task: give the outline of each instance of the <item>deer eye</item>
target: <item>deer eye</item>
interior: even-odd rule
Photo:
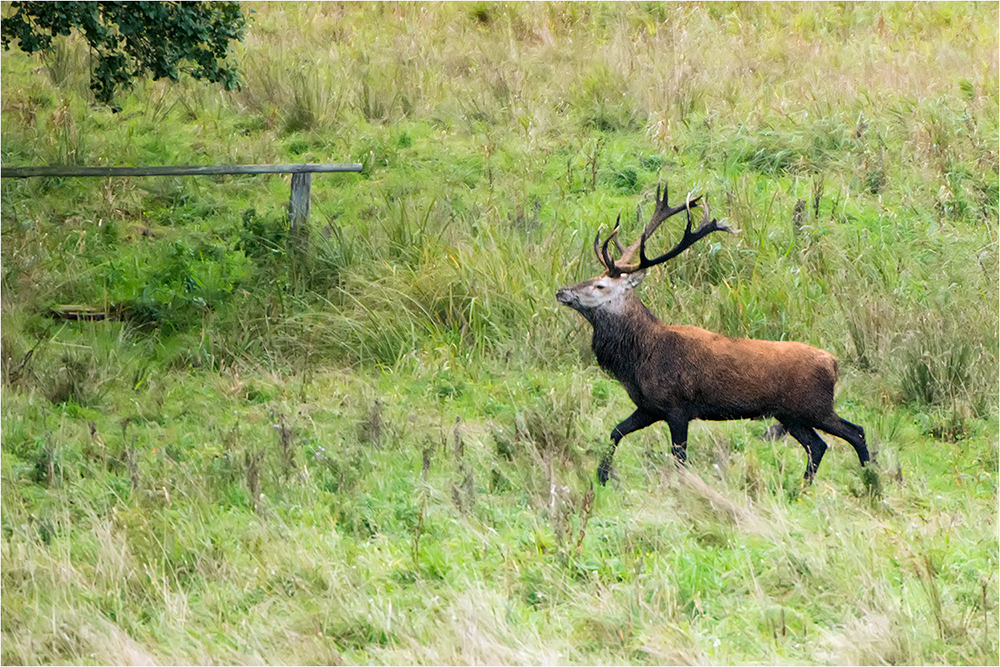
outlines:
[[[605,286],[601,284],[594,285],[596,289],[601,290],[605,289]]]

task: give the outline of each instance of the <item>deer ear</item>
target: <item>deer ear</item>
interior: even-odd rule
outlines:
[[[631,288],[638,286],[643,280],[646,274],[645,270],[640,270],[626,275],[626,284]]]

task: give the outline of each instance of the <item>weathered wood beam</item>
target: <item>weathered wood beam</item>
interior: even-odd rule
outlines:
[[[196,166],[187,165],[144,167],[103,167],[57,166],[15,167],[0,166],[0,178],[52,177],[115,177],[138,176],[203,175],[238,175],[272,173],[290,173],[295,174],[345,172],[361,172],[364,166],[355,162],[345,164],[297,164],[275,165],[218,165]]]

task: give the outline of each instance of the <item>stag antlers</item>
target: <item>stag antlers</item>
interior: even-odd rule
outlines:
[[[683,206],[670,207],[667,201],[668,191],[664,184],[661,197],[661,187],[657,188],[656,205],[650,221],[645,228],[639,240],[627,247],[623,246],[618,237],[620,213],[614,229],[601,246],[599,232],[594,238],[594,252],[598,259],[606,269],[609,276],[617,277],[623,274],[634,273],[665,262],[675,257],[702,238],[715,231],[723,231],[734,232],[731,228],[715,219],[709,219],[709,211],[706,203],[700,202],[702,196],[687,199]],[[682,239],[676,246],[667,252],[651,260],[645,254],[645,243],[663,221],[682,211],[686,211],[687,221],[685,231]],[[704,207],[704,216],[698,228],[692,231],[691,208],[700,205]],[[609,243],[613,240],[622,256],[617,261],[613,261],[608,250]],[[638,264],[628,264],[638,248],[641,259]]]

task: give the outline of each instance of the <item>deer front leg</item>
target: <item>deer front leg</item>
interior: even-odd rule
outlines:
[[[646,427],[654,423],[660,419],[638,408],[631,415],[616,426],[611,433],[612,444],[600,462],[597,473],[598,480],[603,486],[612,474],[613,468],[612,462],[615,451],[621,439],[628,434]]]
[[[666,420],[671,433],[672,447],[672,454],[680,464],[686,463],[686,449],[688,434],[688,429],[689,421],[685,415],[678,414],[676,415],[669,415]]]

